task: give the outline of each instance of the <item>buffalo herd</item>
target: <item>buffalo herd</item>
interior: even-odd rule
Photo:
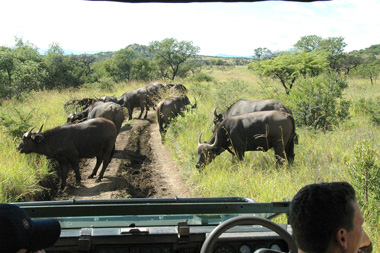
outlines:
[[[97,161],[92,173],[89,178],[95,177],[100,164],[104,164],[96,180],[100,181],[103,177],[104,173],[114,154],[116,139],[121,130],[123,121],[125,120],[123,107],[128,111],[128,120],[132,120],[133,108],[140,108],[140,113],[138,117],[140,120],[145,110],[144,120],[146,119],[148,111],[151,107],[156,111],[158,125],[162,140],[171,121],[184,112],[197,107],[196,99],[191,103],[187,95],[187,88],[181,84],[172,84],[150,83],[144,87],[125,92],[121,97],[109,96],[104,96],[100,98],[86,98],[69,100],[64,105],[65,110],[70,107],[80,108],[80,112],[73,111],[68,117],[66,124],[61,125],[42,133],[42,125],[38,132],[33,132],[33,128],[26,132],[17,148],[23,154],[38,153],[58,161],[61,178],[61,190],[65,188],[68,171],[71,165],[75,173],[77,185],[80,183],[79,162],[80,158],[91,158],[96,157]],[[214,125],[212,131],[213,135],[209,140],[202,143],[200,134],[198,141],[198,158],[196,164],[197,168],[207,165],[218,155],[226,150],[232,154],[233,158],[243,159],[245,151],[266,151],[273,148],[277,162],[281,164],[286,158],[290,165],[294,159],[294,144],[297,144],[297,135],[295,131],[295,123],[291,110],[279,101],[274,99],[252,101],[252,100],[241,99],[232,104],[226,111],[219,113],[214,108],[213,119]]]

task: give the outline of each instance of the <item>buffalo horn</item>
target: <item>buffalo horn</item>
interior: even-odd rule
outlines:
[[[214,143],[209,145],[210,150],[211,149],[214,149],[216,147],[217,139],[217,134],[215,131],[215,138]]]
[[[218,117],[217,112],[217,107],[215,107],[214,112],[215,117]]]
[[[29,137],[30,137],[32,131],[35,127],[35,126],[31,128],[26,134],[27,139]]]
[[[201,145],[201,139],[202,133],[201,133],[198,140],[198,146]]]
[[[195,100],[193,107],[192,105],[192,108],[196,108],[197,104],[196,97],[194,97],[194,101]]]
[[[36,133],[41,133],[42,129],[44,125],[45,124],[42,124],[38,132]]]

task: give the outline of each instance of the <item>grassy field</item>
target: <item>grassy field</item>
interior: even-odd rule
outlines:
[[[297,191],[306,184],[324,181],[352,181],[352,171],[358,162],[355,150],[362,141],[366,141],[371,149],[375,151],[377,160],[380,141],[380,133],[379,126],[371,123],[370,115],[366,109],[371,99],[380,97],[380,90],[365,79],[348,79],[349,87],[345,90],[344,97],[351,101],[350,118],[331,131],[325,132],[300,126],[296,130],[299,136],[299,144],[295,146],[295,163],[291,166],[276,166],[273,150],[266,152],[247,152],[244,162],[232,162],[229,152],[224,152],[209,165],[201,170],[195,169],[198,137],[202,132],[202,140],[208,140],[211,136],[213,110],[217,106],[220,112],[239,98],[258,99],[275,98],[287,104],[288,98],[280,83],[272,80],[261,80],[245,67],[235,67],[226,69],[210,68],[203,70],[209,75],[214,77],[214,81],[209,83],[189,83],[183,80],[183,84],[190,90],[189,97],[192,102],[195,96],[199,104],[197,108],[172,124],[167,133],[165,145],[169,147],[181,168],[183,174],[196,196],[242,196],[252,198],[260,202],[279,201],[292,198]],[[15,148],[22,135],[12,136],[5,127],[0,127],[0,136],[2,144],[0,148],[0,201],[5,202],[26,199],[39,189],[38,183],[40,179],[49,175],[49,164],[43,156],[19,154]],[[8,100],[2,104],[0,113],[7,115],[15,114],[15,109],[22,115],[32,115],[27,123],[38,128],[44,123],[44,130],[65,123],[67,115],[63,108],[63,103],[72,98],[97,97],[108,95],[121,96],[125,91],[145,86],[145,83],[121,83],[107,91],[92,87],[83,88],[79,90],[61,91],[45,91],[33,93],[16,102]],[[359,199],[366,219],[365,228],[374,242],[374,252],[379,252],[380,228],[380,215],[375,211],[379,200],[372,197],[365,201]],[[363,189],[356,188],[358,195],[363,196]]]

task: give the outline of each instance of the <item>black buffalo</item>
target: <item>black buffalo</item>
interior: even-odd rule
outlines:
[[[187,89],[183,84],[166,84],[167,87],[172,94],[186,94],[188,90]]]
[[[150,100],[148,96],[147,89],[144,87],[134,90],[128,91],[122,95],[118,101],[118,105],[119,104],[127,108],[129,116],[129,120],[133,119],[132,118],[133,109],[136,107],[140,107],[140,115],[137,117],[140,119],[143,113],[145,108],[146,112],[144,118],[145,119],[147,118],[147,114],[150,106],[154,107],[154,103]]]
[[[67,101],[64,105],[65,112],[66,111],[70,111],[69,108],[79,108],[81,109],[89,107],[91,105],[97,101],[97,99],[95,98],[84,98],[82,99],[72,99]]]
[[[89,119],[101,117],[111,120],[115,125],[117,129],[117,133],[119,133],[121,129],[122,124],[124,120],[124,114],[123,109],[120,105],[113,102],[106,102],[98,101],[79,113],[73,113],[68,116],[67,123],[71,123],[80,122],[84,120]]]
[[[102,97],[101,97],[97,100],[100,101],[107,102],[111,102],[118,103],[118,98],[114,96],[104,96]]]
[[[157,119],[159,126],[159,130],[161,134],[165,131],[171,120],[172,120],[184,111],[187,110],[187,105],[191,105],[189,98],[185,95],[181,95],[177,96],[166,98],[160,102],[157,106]],[[196,101],[195,99],[194,105],[190,106],[193,108],[196,108]]]
[[[101,171],[96,181],[99,182],[103,177],[104,173],[114,154],[117,131],[114,123],[104,118],[91,119],[77,124],[65,124],[41,133],[42,125],[38,132],[32,132],[33,128],[24,134],[22,140],[17,147],[18,151],[25,154],[34,153],[42,154],[58,161],[62,179],[61,187],[62,191],[66,185],[66,180],[70,164],[75,172],[77,185],[81,180],[79,169],[79,158],[91,158],[96,157],[97,161],[92,173],[88,178],[93,178],[96,174],[99,167],[103,163]]]
[[[198,158],[196,166],[198,168],[205,164],[210,163],[214,158],[225,150],[228,150],[235,158],[235,156],[242,160],[246,151],[266,151],[273,148],[277,160],[280,164],[285,158],[285,153],[289,163],[292,163],[294,159],[294,143],[296,138],[294,117],[290,114],[279,111],[264,111],[250,113],[234,116],[227,118],[221,122],[211,138],[208,142],[201,143],[201,135],[198,141]]]
[[[155,103],[161,100],[167,90],[167,87],[164,85],[160,83],[150,83],[145,87],[147,91],[147,95],[151,101]]]
[[[243,114],[248,113],[262,111],[269,111],[273,110],[286,112],[287,113],[292,114],[291,110],[279,101],[275,99],[260,100],[254,101],[252,100],[242,99],[237,101],[228,108],[225,112],[217,114],[217,108],[214,109],[214,116],[213,120],[214,124],[213,133],[217,129],[218,125],[225,119],[229,117]]]

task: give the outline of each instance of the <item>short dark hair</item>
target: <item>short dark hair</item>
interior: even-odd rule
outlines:
[[[330,183],[321,183],[306,185],[295,195],[291,203],[290,208],[289,220],[292,227],[295,239],[299,248],[306,252],[315,253],[321,253],[327,251],[333,234],[339,229],[343,228],[351,231],[354,226],[353,222],[355,211],[353,204],[356,200],[354,188],[348,182],[332,182]]]

